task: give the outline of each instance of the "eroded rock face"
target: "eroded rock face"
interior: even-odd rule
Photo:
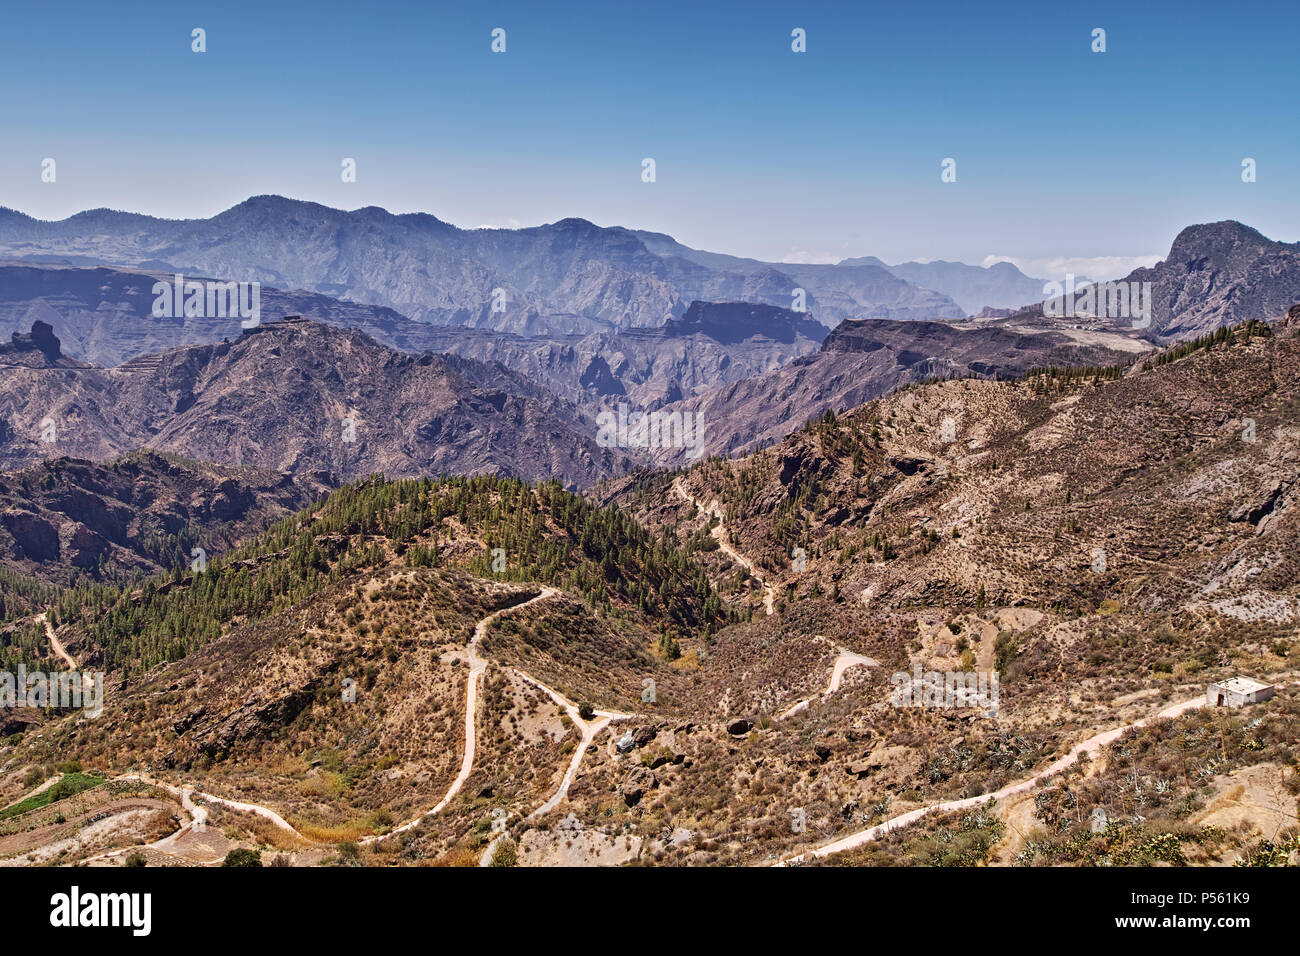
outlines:
[[[226,479],[217,487],[209,507],[209,512],[215,519],[228,521],[236,520],[246,514],[255,505],[255,499],[251,490],[232,479]]]
[[[95,568],[102,559],[111,553],[111,543],[82,523],[66,523],[60,529],[60,542],[62,555],[72,566],[85,570]]]
[[[200,545],[212,556],[241,536],[309,503],[324,489],[316,482],[242,468],[236,477],[219,466],[173,459],[142,451],[104,466],[65,457],[50,460],[24,471],[0,475],[0,502],[7,539],[0,535],[0,561],[35,562],[23,568],[24,573],[64,580],[69,569],[98,575],[102,570],[110,574],[166,570],[181,559],[187,567],[191,556],[168,545],[166,539],[188,529],[201,530]]]
[[[33,513],[11,508],[3,512],[3,523],[13,540],[13,552],[17,558],[38,561],[56,561],[59,557],[59,534],[55,525]]]
[[[307,686],[289,690],[281,695],[268,700],[254,695],[229,713],[209,722],[201,719],[188,728],[190,741],[201,754],[218,757],[230,751],[236,743],[261,739],[276,732],[283,726],[291,722],[310,704],[316,693],[317,685],[313,682]]]

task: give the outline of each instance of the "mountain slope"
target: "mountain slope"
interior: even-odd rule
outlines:
[[[1286,545],[1300,530],[1300,512],[1292,508],[1289,490],[1300,478],[1300,459],[1290,414],[1300,395],[1300,330],[1285,325],[1276,337],[1263,328],[1169,362],[1135,367],[1125,377],[1082,374],[1036,375],[1019,382],[955,381],[903,389],[829,422],[813,423],[781,444],[743,460],[696,468],[685,481],[700,500],[717,496],[729,515],[733,536],[768,572],[801,590],[817,579],[838,581],[845,596],[870,591],[873,605],[916,599],[972,605],[981,586],[990,602],[1039,605],[1050,600],[1094,609],[1108,596],[1127,606],[1157,609],[1214,604],[1226,615],[1252,619],[1251,601],[1239,606],[1232,601],[1260,589],[1273,592],[1270,614],[1288,619],[1300,614],[1294,583],[1276,571]],[[804,543],[816,555],[831,533],[849,548],[874,529],[885,533],[895,554],[882,562],[816,562],[817,571],[802,578],[789,573],[788,547]],[[1108,571],[1091,571],[1094,548],[1106,550]],[[787,521],[772,522],[791,500],[798,502]]]
[[[576,336],[517,336],[480,330],[432,329],[423,338],[433,349],[480,360],[499,362],[572,402],[591,409],[624,401],[641,410],[649,410],[716,387],[760,375],[815,351],[828,332],[825,327],[802,314],[775,307],[737,302],[694,302],[682,318],[657,329],[633,329]]]
[[[8,358],[42,353],[16,352],[17,345],[0,347],[0,423],[7,438],[0,460],[11,469],[59,454],[104,461],[145,445],[203,460],[309,475],[330,484],[375,472],[395,476],[487,472],[583,483],[626,467],[618,451],[598,447],[580,411],[503,368],[454,357],[412,356],[383,347],[361,333],[289,318],[248,331],[228,343],[185,347],[135,359],[120,368],[62,367],[64,358],[28,367]]]
[[[1127,361],[1147,347],[1132,337],[988,325],[918,321],[867,320],[859,322],[845,321],[824,340],[820,350],[761,376],[734,382],[666,407],[666,411],[688,411],[704,416],[706,449],[712,454],[729,454],[757,443],[777,441],[824,410],[851,408],[894,389],[931,378],[1015,376],[1039,365],[1102,365]],[[680,465],[683,460],[666,451],[659,460]]]
[[[214,465],[145,450],[102,465],[61,457],[17,472],[0,474],[0,561],[18,572],[61,583],[82,575],[119,577],[191,566],[195,547],[213,556],[273,521],[306,506],[327,489],[285,474]]]
[[[15,800],[20,770],[73,758],[105,777],[145,762],[171,787],[189,786],[275,810],[309,841],[268,833],[245,813],[216,812],[217,829],[309,864],[334,859],[386,864],[477,862],[499,836],[521,866],[563,859],[675,865],[771,863],[938,804],[1029,783],[996,804],[922,818],[850,853],[848,863],[1152,863],[1155,859],[1230,863],[1256,852],[1262,816],[1244,809],[1225,827],[1221,800],[1249,774],[1289,815],[1296,791],[1287,781],[1298,721],[1293,688],[1240,715],[1186,714],[1093,745],[1086,765],[1034,782],[1082,742],[1203,695],[1206,682],[1241,674],[1288,681],[1300,611],[1297,409],[1300,405],[1300,309],[1273,330],[1257,324],[1120,369],[1054,370],[1015,381],[963,380],[922,383],[814,422],[772,447],[738,460],[711,459],[683,472],[643,472],[612,480],[581,501],[556,489],[490,479],[356,483],[215,562],[210,574],[175,575],[137,590],[64,594],[52,610],[60,638],[82,660],[127,672],[98,723],[57,715],[4,746]],[[996,705],[899,703],[894,693],[917,673],[999,676]],[[481,661],[473,768],[439,814],[425,814],[457,775],[473,635]],[[588,736],[539,680],[578,706],[607,707],[621,716]],[[1076,802],[1123,822],[1095,836],[1073,814]],[[775,590],[772,615],[763,610],[763,586]],[[507,562],[493,573],[493,547]]]
[[[753,303],[693,302],[682,316],[659,328],[525,336],[491,330],[429,324],[409,319],[389,308],[350,303],[315,293],[282,291],[265,286],[260,289],[261,319],[271,322],[288,315],[305,315],[323,323],[359,330],[382,344],[402,351],[451,353],[491,365],[497,362],[575,404],[599,406],[605,397],[621,397],[645,409],[718,385],[765,372],[816,349],[828,330],[805,314]],[[154,354],[185,345],[212,344],[242,334],[241,318],[153,316],[154,282],[172,283],[173,275],[135,270],[0,264],[0,338],[9,330],[24,337],[36,321],[51,327],[63,353],[97,366],[116,366],[143,354]],[[518,380],[506,390],[522,391]]]

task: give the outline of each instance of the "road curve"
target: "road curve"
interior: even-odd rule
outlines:
[[[764,603],[766,614],[770,616],[774,613],[774,590],[751,560],[739,553],[730,543],[729,534],[726,530],[722,510],[716,500],[707,507],[691,496],[684,486],[680,476],[673,481],[673,489],[686,501],[704,513],[717,519],[718,523],[710,533],[718,543],[721,550],[750,573],[761,585],[764,591]]]
[[[472,772],[475,753],[477,696],[480,679],[488,662],[478,654],[478,646],[492,622],[508,611],[513,611],[560,594],[560,590],[546,585],[538,595],[520,603],[501,608],[479,621],[468,647],[469,671],[467,682],[465,717],[465,746],[461,769],[442,799],[432,808],[386,834],[364,838],[360,843],[367,844],[413,829],[426,817],[440,812],[458,793]]]
[[[206,801],[238,811],[254,813],[268,820],[278,828],[307,843],[314,842],[301,833],[274,811],[264,806],[225,799],[187,786],[179,787],[163,783],[144,774],[123,774],[113,778],[113,782],[137,781],[166,791],[179,798],[182,806],[192,818],[172,833],[149,844],[125,847],[98,854],[82,861],[82,865],[146,849],[154,850],[184,859],[171,850],[181,837],[192,830],[202,831],[208,816],[208,810],[195,804],[192,798],[196,795]],[[222,857],[207,861],[192,861],[212,865],[221,862]]]
[[[71,656],[59,639],[56,637],[54,629],[49,620],[46,612],[42,612],[36,616],[36,620],[42,623],[46,631],[47,637],[54,652],[67,666],[69,670],[76,671],[79,666],[75,659]]]
[[[829,697],[836,693],[840,688],[845,671],[854,666],[864,666],[873,667],[878,666],[878,662],[869,657],[852,652],[841,650],[834,663],[831,677],[826,689],[820,696]],[[818,695],[814,695],[799,701],[780,715],[777,719],[785,719],[802,710],[807,708]]]
[[[1008,785],[996,791],[919,808],[902,814],[877,825],[815,848],[782,859],[777,866],[795,865],[812,859],[825,857],[861,846],[895,829],[906,826],[931,813],[948,813],[969,809],[994,800],[998,801],[1030,789],[1072,765],[1082,753],[1095,751],[1115,741],[1127,730],[1143,727],[1157,720],[1174,717],[1205,704],[1204,694],[1194,698],[1170,705],[1152,715],[1130,724],[1097,734],[1076,745],[1064,756],[1055,761],[1044,770],[1027,779]]]
[[[588,722],[582,719],[575,704],[545,684],[522,671],[516,669],[515,673],[521,678],[544,692],[563,708],[580,732],[580,739],[556,793],[547,801],[531,813],[528,819],[544,815],[552,810],[564,800],[589,745],[613,720],[629,718],[633,715],[609,711],[595,710],[598,721]]]

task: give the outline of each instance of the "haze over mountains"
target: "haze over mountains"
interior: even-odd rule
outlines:
[[[13,210],[0,210],[0,257],[83,265],[112,264],[264,283],[394,308],[413,319],[523,333],[567,333],[662,325],[669,318],[681,316],[691,301],[747,301],[789,308],[797,288],[805,289],[807,309],[827,325],[864,314],[899,319],[961,317],[962,309],[947,296],[911,285],[876,266],[791,266],[738,259],[726,267],[705,265],[676,248],[656,254],[634,231],[572,219],[533,228],[462,230],[427,214],[394,215],[372,206],[349,212],[273,196],[257,196],[207,220],[175,221],[107,210],[91,210],[57,222],[38,221]],[[492,311],[495,289],[505,291],[505,311]]]
[[[263,238],[222,239],[210,225],[93,214],[45,227],[0,216],[6,261],[0,269],[0,523],[0,655],[11,665],[103,669],[114,706],[94,729],[59,711],[0,718],[12,774],[0,776],[0,795],[17,802],[47,766],[71,759],[89,768],[83,804],[0,828],[0,858],[115,863],[134,846],[150,866],[213,861],[235,847],[313,866],[328,852],[372,863],[770,863],[843,839],[835,861],[860,862],[1153,862],[1152,845],[1202,864],[1262,853],[1264,831],[1237,829],[1211,846],[1188,838],[1205,819],[1193,802],[1251,773],[1273,794],[1297,731],[1284,710],[1219,722],[1212,740],[1189,717],[1186,746],[1147,740],[1154,765],[1190,759],[1196,788],[1168,776],[1137,832],[1094,841],[1052,816],[1059,784],[1034,779],[1086,734],[1136,722],[1234,672],[1275,675],[1294,657],[1297,453],[1292,419],[1300,364],[1299,251],[1234,222],[1188,227],[1163,262],[1128,278],[1153,283],[1152,323],[1044,312],[1041,302],[965,318],[958,302],[894,273],[945,286],[964,305],[1036,285],[1013,269],[867,261],[776,268],[571,220],[534,230],[467,233],[426,218],[294,206]],[[307,291],[263,286],[259,321],[155,313],[153,286],[176,268],[194,279],[276,276]],[[1003,701],[990,711],[890,707],[889,686],[925,667],[999,679]],[[697,423],[690,446],[609,447],[596,417],[614,407]],[[1081,806],[1117,808],[1115,768],[1098,746],[1096,774],[1063,771]],[[522,317],[455,303],[504,281],[529,306]],[[1016,785],[1025,794],[954,820],[946,801]],[[817,836],[792,831],[768,798],[775,791],[809,813]],[[197,785],[212,836],[184,828],[186,790]],[[866,827],[932,807],[934,816],[869,842]],[[775,294],[793,282],[810,292],[808,313]],[[169,782],[161,786],[120,775],[144,764]],[[488,806],[504,809],[505,835],[489,832]],[[254,200],[224,224],[249,230]],[[130,816],[141,799],[157,814],[147,826]],[[918,829],[933,825],[958,836],[936,842]],[[340,702],[342,680],[355,681],[357,702]],[[238,795],[248,814],[207,791]]]
[[[779,367],[795,357],[815,351],[829,330],[805,314],[753,303],[692,303],[684,315],[658,328],[531,336],[414,321],[388,308],[347,302],[315,293],[285,291],[263,286],[260,292],[262,314],[269,321],[289,315],[308,316],[317,321],[364,332],[382,344],[404,351],[450,353],[512,369],[573,403],[599,405],[604,398],[628,400],[648,409]],[[0,264],[0,334],[26,335],[36,321],[50,325],[60,340],[62,353],[97,366],[114,367],[136,357],[185,345],[206,344],[238,337],[243,330],[240,317],[171,317],[152,314],[155,282],[172,283],[169,274],[102,267]]]
[[[89,429],[71,452],[102,462],[164,438],[175,451],[233,462],[247,450],[263,468],[319,468],[339,480],[370,468],[399,476],[431,467],[542,478],[552,466],[566,482],[585,483],[647,458],[632,448],[622,457],[593,445],[596,414],[622,403],[635,411],[704,414],[706,450],[724,454],[776,440],[828,408],[847,409],[904,384],[951,376],[1011,377],[1039,365],[1123,365],[1154,342],[1177,341],[1251,318],[1275,319],[1300,297],[1300,245],[1275,242],[1236,222],[1189,226],[1176,237],[1168,258],[1123,280],[1152,283],[1152,322],[1045,314],[1040,302],[978,318],[937,321],[926,314],[962,313],[916,283],[941,284],[967,305],[1042,291],[1040,285],[1006,263],[986,269],[942,261],[888,266],[871,256],[822,267],[773,264],[690,249],[659,233],[600,228],[574,219],[530,230],[459,230],[428,216],[395,216],[373,209],[351,213],[261,196],[210,220],[174,222],[99,210],[48,224],[11,212],[0,213],[0,252],[25,258],[0,265],[0,322],[25,342],[38,322],[62,342],[53,365],[115,366],[186,345],[214,345],[243,339],[239,318],[154,316],[152,286],[200,260],[213,268],[187,277],[225,279],[273,275],[315,287],[313,292],[262,286],[262,310],[267,322],[293,315],[363,332],[378,343],[434,362],[466,390],[448,410],[504,417],[464,428],[440,454],[395,426],[369,435],[368,454],[347,465],[328,437],[323,421],[308,435],[284,412],[299,399],[291,388],[299,371],[285,355],[267,355],[263,426],[270,435],[299,435],[273,455],[224,438],[177,437],[159,422],[156,396],[114,408],[118,421]],[[34,391],[10,374],[5,403],[9,433],[26,438],[7,450],[10,463],[30,465],[48,451],[35,444],[35,426],[59,406],[108,422],[98,387],[79,400]],[[447,302],[488,295],[495,287],[528,306],[495,314],[486,297],[470,311],[416,306],[412,296]],[[397,385],[371,397],[370,419],[394,422],[411,414]],[[140,370],[166,366],[173,358],[135,364],[105,381],[139,381]],[[411,313],[341,297],[365,294],[408,303]],[[791,283],[808,290],[808,313],[788,309]],[[735,290],[739,300],[681,299],[689,284],[711,296]],[[10,351],[11,364],[46,361],[29,347]],[[70,265],[70,260],[136,259],[130,266]],[[663,464],[678,460],[683,448],[649,456]],[[470,401],[475,389],[509,397]],[[562,435],[575,446],[569,453],[552,446]],[[851,312],[829,335],[825,322]]]
[[[1136,269],[1119,282],[1150,282],[1153,300],[1151,325],[1145,332],[1160,343],[1188,339],[1252,319],[1275,322],[1300,298],[1300,243],[1278,242],[1239,222],[1232,220],[1187,226],[1175,237],[1168,256],[1151,267]],[[1039,304],[1017,312],[1012,318],[1020,322],[1040,321],[1044,312]]]
[[[871,256],[862,259],[844,260],[840,265],[857,262],[879,265],[898,277],[920,286],[940,290],[951,297],[969,314],[975,314],[986,308],[1006,308],[1019,306],[1042,298],[1045,280],[1027,276],[1011,262],[1001,262],[985,267],[941,260],[922,262],[911,261],[888,266]]]
[[[691,302],[747,302],[791,309],[801,289],[807,314],[830,328],[845,319],[956,319],[991,308],[1029,308],[1044,299],[1043,279],[1028,277],[1008,262],[983,267],[939,260],[888,265],[873,256],[846,259],[834,265],[775,263],[692,249],[663,234],[568,219],[526,229],[460,229],[426,214],[394,215],[373,206],[349,212],[275,196],[257,196],[207,220],[170,220],[100,209],[49,223],[0,207],[0,258],[33,264],[102,265],[263,283],[292,296],[303,290],[339,300],[337,305],[300,298],[301,312],[330,309],[346,320],[350,304],[391,309],[415,321],[535,335],[560,335],[656,327],[684,315]],[[1165,262],[1133,272],[1125,281],[1155,281],[1155,335],[1163,339],[1202,333],[1216,321],[1236,322],[1284,307],[1296,284],[1296,245],[1276,242],[1237,222],[1189,226],[1176,239]],[[3,285],[31,282],[11,274]]]

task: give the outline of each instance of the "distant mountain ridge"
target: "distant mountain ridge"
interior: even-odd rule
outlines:
[[[875,267],[791,266],[720,257],[710,266],[684,247],[648,246],[640,233],[572,218],[531,228],[464,230],[423,213],[395,215],[373,206],[349,212],[276,196],[256,196],[207,220],[168,220],[99,208],[49,223],[9,209],[0,209],[0,256],[19,260],[115,265],[184,272],[311,291],[341,299],[390,307],[416,320],[530,334],[580,333],[630,327],[657,327],[682,314],[692,301],[746,301],[791,308],[796,289],[804,289],[807,310],[829,326],[847,317],[927,318],[960,316],[961,308],[945,296],[917,287]]]
[[[260,296],[262,318],[270,322],[291,314],[363,332],[382,344],[408,352],[450,353],[485,363],[499,363],[579,406],[618,396],[649,409],[725,383],[763,373],[817,349],[829,330],[806,313],[751,303],[691,303],[683,316],[659,328],[532,336],[418,322],[385,307],[354,304],[312,292],[288,292],[263,285]],[[33,324],[56,331],[64,353],[98,366],[114,367],[142,355],[159,353],[185,345],[211,344],[242,335],[240,318],[153,316],[153,283],[173,280],[165,273],[95,267],[0,263],[0,339],[6,330],[26,342]],[[35,357],[10,360],[38,363]]]
[[[1011,262],[1000,262],[984,267],[957,262],[935,260],[928,262],[906,262],[886,267],[892,274],[915,284],[934,289],[950,296],[969,314],[976,314],[986,307],[997,308],[1016,307],[1043,296],[1044,280],[1027,276]]]

